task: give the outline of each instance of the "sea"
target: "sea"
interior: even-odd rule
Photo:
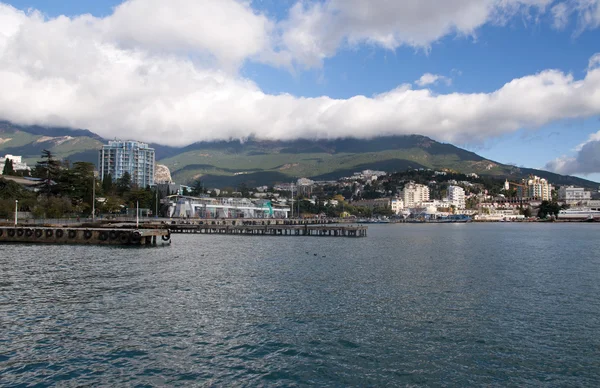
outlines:
[[[370,225],[367,238],[198,235],[174,235],[171,247],[127,248],[49,245],[0,245],[0,387],[92,386],[345,387],[452,386],[600,386],[600,224],[524,223],[472,224],[406,224]]]

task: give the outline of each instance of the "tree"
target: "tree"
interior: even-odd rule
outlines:
[[[240,183],[237,189],[241,194],[242,198],[249,198],[250,196],[250,194],[249,189],[246,183],[242,182],[243,183]]]
[[[154,196],[151,190],[145,189],[133,188],[128,194],[127,202],[128,202],[131,208],[135,208],[138,203],[140,208],[151,208],[154,203]]]
[[[116,190],[118,195],[121,196],[131,191],[132,186],[131,179],[129,172],[125,172],[122,176],[121,178],[117,179],[116,184]]]
[[[193,196],[200,196],[200,195],[205,193],[205,189],[200,179],[197,179],[193,184],[192,189],[190,193]]]
[[[59,190],[57,183],[59,180],[61,172],[61,165],[60,163],[49,150],[44,149],[41,156],[42,160],[37,162],[34,172],[34,175],[42,180],[38,186],[42,194],[49,196],[52,194],[58,194]]]
[[[70,194],[73,204],[77,206],[83,211],[87,213],[92,207],[94,185],[98,184],[94,175],[94,164],[87,162],[76,162],[73,166],[71,173],[73,185],[72,186],[72,190]]]
[[[104,195],[108,195],[112,193],[114,188],[112,175],[110,173],[106,175],[102,181],[102,190],[104,194]]]
[[[543,200],[538,209],[538,217],[543,219],[549,216],[558,216],[559,212],[562,208],[561,207],[557,202],[544,201]]]
[[[5,175],[15,175],[14,166],[12,159],[7,158],[5,161],[5,162],[2,174]]]

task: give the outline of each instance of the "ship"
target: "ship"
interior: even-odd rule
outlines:
[[[600,221],[600,208],[575,208],[571,209],[560,210],[558,216],[558,220],[569,220],[592,221]]]

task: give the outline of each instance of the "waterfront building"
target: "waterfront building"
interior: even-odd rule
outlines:
[[[2,171],[7,160],[11,160],[13,164],[13,170],[16,171],[29,171],[31,170],[26,163],[22,161],[22,156],[17,156],[8,154],[3,157],[0,157],[0,175],[2,175]]]
[[[466,205],[465,204],[465,192],[463,188],[458,186],[452,185],[448,187],[448,201],[457,209],[464,209]]]
[[[528,198],[540,200],[542,201],[547,200],[551,200],[552,187],[546,179],[536,176],[532,175],[527,179],[523,179],[521,184],[517,188],[517,193],[519,198]]]
[[[574,204],[591,200],[591,192],[584,189],[584,188],[572,186],[561,186],[558,191],[558,197],[559,201],[564,201],[568,204]]]
[[[352,202],[352,205],[361,207],[365,207],[370,209],[373,210],[376,208],[390,208],[392,203],[392,199],[390,198],[377,198],[379,199],[374,199],[360,200]]]
[[[392,198],[391,201],[391,209],[394,213],[398,215],[399,214],[404,210],[404,202],[402,199],[398,198]]]
[[[133,141],[126,141],[114,140],[103,146],[99,153],[99,176],[101,180],[110,174],[115,181],[120,178],[127,172],[131,177],[131,183],[139,187],[154,186],[155,158],[155,150],[144,143]]]
[[[170,197],[169,217],[182,218],[202,218],[209,219],[222,218],[226,219],[235,218],[249,219],[258,218],[287,218],[290,211],[290,207],[276,204],[264,199],[252,200],[245,198],[201,198],[186,196],[175,195]]]
[[[410,182],[405,185],[404,189],[400,192],[400,198],[403,202],[405,208],[413,208],[421,206],[421,202],[422,203],[430,200],[430,194],[429,187],[419,184],[412,182]]]

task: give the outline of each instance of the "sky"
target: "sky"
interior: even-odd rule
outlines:
[[[56,125],[89,129],[106,138],[118,137],[178,146],[206,140],[261,138],[266,139],[329,139],[347,137],[369,138],[384,135],[421,134],[468,149],[495,161],[585,177],[600,182],[600,0],[254,0],[97,0],[90,2],[63,0],[0,0],[0,119],[20,124]]]

